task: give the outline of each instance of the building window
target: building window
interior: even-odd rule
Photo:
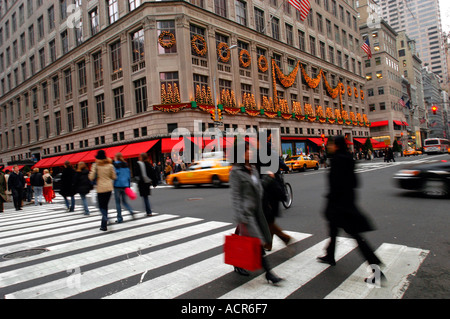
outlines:
[[[72,79],[71,70],[69,69],[64,71],[65,87],[65,94],[68,95],[72,93]]]
[[[172,88],[174,88],[175,83],[179,88],[179,77],[178,72],[167,72],[163,73],[160,73],[160,87],[164,86],[166,89],[167,90],[169,83]]]
[[[67,114],[68,128],[68,132],[72,132],[74,129],[74,117],[73,106],[71,106],[67,108]]]
[[[102,57],[102,53],[101,51],[94,54],[93,55],[94,76],[94,81],[97,82],[102,80],[103,78],[103,70]]]
[[[272,37],[276,40],[280,40],[280,32],[279,19],[277,18],[273,17],[271,22],[272,30]]]
[[[98,8],[96,8],[89,12],[90,19],[91,35],[93,36],[100,32],[100,26],[99,21]]]
[[[107,0],[108,14],[109,20],[109,24],[113,24],[115,22],[119,19],[119,13],[118,0]]]
[[[314,37],[310,36],[310,51],[311,55],[315,56],[316,54],[316,41]]]
[[[166,31],[172,33],[175,37],[176,39],[175,21],[173,20],[168,20],[164,21],[158,21],[157,24],[158,32],[158,36],[164,31]],[[158,45],[159,54],[163,54],[176,53],[177,51],[177,45],[176,43],[170,48],[163,48],[162,46]]]
[[[194,92],[196,92],[198,86],[200,89],[201,90],[202,90],[204,86],[206,91],[207,90],[208,84],[208,77],[203,75],[195,74],[193,75],[194,87]]]
[[[265,20],[264,11],[261,10],[255,7],[254,11],[255,21],[256,31],[261,33],[265,33]]]
[[[247,13],[246,2],[245,2],[241,0],[236,0],[235,4],[236,6],[236,22],[242,25],[247,26]]]
[[[293,27],[291,25],[287,24],[285,24],[286,30],[286,43],[289,45],[293,46],[294,43],[293,38]]]
[[[89,123],[89,118],[88,105],[88,101],[82,101],[80,104],[81,118],[82,128],[87,128],[87,127]]]
[[[227,5],[228,1],[226,0],[214,0],[214,6],[215,12],[216,14],[225,18],[227,18]]]
[[[142,29],[136,32],[135,32],[131,35],[132,49],[132,63],[138,63],[144,60],[145,56],[144,46],[145,42],[144,37],[144,30]]]
[[[61,37],[62,51],[63,55],[67,53],[68,51],[68,35],[67,30],[61,33]]]
[[[120,119],[124,117],[125,110],[124,101],[124,89],[123,87],[119,87],[119,88],[113,90],[114,101],[115,117],[116,119]]]
[[[132,11],[139,7],[141,4],[141,0],[129,0],[129,11]]]
[[[78,69],[79,85],[79,89],[82,89],[86,87],[87,86],[86,67],[85,61],[81,61],[83,62],[78,63]]]
[[[120,41],[111,45],[111,57],[112,69],[113,73],[115,73],[121,71],[122,71],[121,50],[121,45]]]
[[[105,108],[104,99],[104,95],[102,94],[103,95],[96,96],[96,100],[97,116],[97,123],[99,124],[103,124],[105,121]]]
[[[62,128],[61,121],[61,112],[59,111],[55,113],[55,122],[56,134],[58,137],[61,133]]]
[[[148,111],[147,110],[147,93],[146,78],[144,78],[134,82],[135,93],[136,113],[140,113]]]
[[[56,60],[56,45],[55,40],[53,40],[49,42],[50,57],[51,63],[55,62]]]

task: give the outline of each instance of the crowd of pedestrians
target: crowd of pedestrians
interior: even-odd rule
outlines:
[[[129,211],[134,219],[134,211],[128,201],[129,198],[135,199],[137,195],[131,188],[131,172],[133,174],[138,186],[137,191],[145,207],[147,217],[153,214],[149,197],[151,193],[151,186],[156,187],[162,180],[162,166],[152,164],[147,153],[140,154],[137,164],[132,171],[120,152],[115,155],[114,161],[107,157],[104,150],[99,150],[95,160],[90,169],[86,163],[82,162],[78,163],[75,168],[66,160],[61,175],[61,184],[59,192],[63,198],[68,212],[75,212],[76,194],[80,196],[85,216],[90,214],[87,196],[92,191],[92,196],[97,203],[102,216],[100,230],[107,231],[107,226],[109,221],[108,214],[109,203],[113,193],[117,212],[116,223],[123,223],[122,207]],[[4,204],[12,199],[16,211],[22,210],[24,200],[31,202],[34,194],[34,206],[52,203],[56,195],[53,187],[54,180],[48,169],[44,169],[42,173],[37,167],[24,176],[16,164],[11,172],[3,172],[4,165],[0,165],[0,213],[4,211]]]

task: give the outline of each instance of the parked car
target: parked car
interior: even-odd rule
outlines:
[[[55,192],[55,193],[60,191],[61,189],[61,179],[62,173],[59,173],[54,176],[53,177],[53,189]]]
[[[192,185],[211,184],[218,188],[223,183],[228,183],[230,172],[232,167],[230,163],[220,160],[211,159],[211,160],[198,161],[189,166],[186,171],[182,171],[168,176],[166,181],[168,185],[172,185],[178,188],[182,185]]]
[[[429,197],[449,197],[450,191],[450,162],[444,160],[442,161],[437,161],[430,163],[412,166],[406,169],[402,169],[393,176],[397,186],[403,189],[418,191]]]
[[[306,169],[313,169],[317,170],[319,169],[319,165],[318,161],[314,160],[312,160],[309,156],[301,155],[294,155],[296,156],[291,156],[286,159],[285,164],[292,170],[302,171],[306,171]]]

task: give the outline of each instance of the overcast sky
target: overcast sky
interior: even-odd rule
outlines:
[[[450,32],[450,0],[439,0],[441,9],[443,31]]]

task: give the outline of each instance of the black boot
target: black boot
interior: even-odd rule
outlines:
[[[325,263],[331,265],[331,266],[335,266],[336,264],[336,262],[334,258],[330,257],[327,255],[321,257],[317,257],[317,261],[321,263]]]

